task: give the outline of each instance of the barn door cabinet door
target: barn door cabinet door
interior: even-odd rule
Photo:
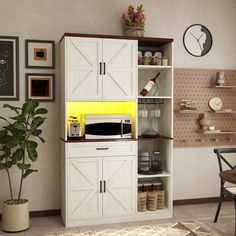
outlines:
[[[66,37],[66,70],[67,92],[67,100],[115,100],[134,100],[136,95],[137,73],[137,40],[131,40],[110,39],[77,37]]]
[[[135,209],[134,192],[135,194],[134,179],[134,160],[133,156],[126,156],[120,157],[94,157],[90,158],[86,157],[82,158],[74,158],[68,159],[68,220],[77,220],[99,218],[103,216],[117,216],[134,213]]]

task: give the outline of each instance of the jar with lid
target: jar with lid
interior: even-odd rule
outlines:
[[[149,152],[140,152],[139,155],[138,162],[139,160],[138,167],[138,173],[143,174],[148,173],[150,169],[150,157]]]
[[[142,65],[143,64],[143,60],[142,51],[138,51],[138,65]]]
[[[143,62],[144,65],[150,65],[151,64],[152,56],[152,52],[150,51],[148,51],[144,53]]]
[[[162,171],[162,164],[160,158],[160,152],[158,151],[154,151],[153,154],[154,156],[152,160],[151,167],[152,172],[158,173],[162,173],[163,169]]]

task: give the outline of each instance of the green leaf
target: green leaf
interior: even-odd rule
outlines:
[[[21,110],[21,108],[9,105],[10,104],[4,104],[3,107],[6,108],[10,108],[10,109],[15,111],[18,115],[19,113],[18,109],[19,110]]]
[[[31,126],[31,130],[35,130],[41,125],[45,122],[43,121],[47,118],[39,117],[37,117],[33,119]]]
[[[29,100],[25,102],[22,107],[22,115],[25,116],[29,114],[33,114],[35,110],[35,109],[39,104],[40,103],[36,100]]]
[[[0,140],[6,136],[8,132],[6,131],[8,130],[1,130],[0,133]]]
[[[45,143],[45,141],[42,137],[38,136],[38,138],[42,141],[40,142]]]
[[[48,110],[44,108],[41,108],[37,109],[34,113],[34,115],[39,114],[47,114],[48,112]]]
[[[42,130],[38,129],[34,130],[31,130],[31,134],[34,136],[40,136],[38,135],[42,134]]]
[[[16,121],[23,123],[27,120],[26,119],[24,116],[21,115],[17,115],[19,116],[11,117],[10,118],[10,119],[14,120],[18,120]]]
[[[22,160],[24,153],[24,149],[20,148],[18,148],[12,155],[12,160],[13,164],[15,164],[19,161]]]
[[[27,169],[23,175],[23,178],[25,178],[29,175],[34,172],[37,172],[37,170],[29,169]]]
[[[26,148],[35,149],[39,146],[38,145],[35,141],[28,140],[24,143],[26,144]]]
[[[31,164],[28,164],[18,163],[17,166],[19,169],[24,170],[29,169],[31,166]]]
[[[31,161],[34,162],[36,161],[38,156],[37,153],[36,149],[32,148],[27,148],[28,156]]]
[[[26,131],[27,129],[23,124],[17,121],[17,122],[14,123],[13,126],[15,129],[22,131]]]

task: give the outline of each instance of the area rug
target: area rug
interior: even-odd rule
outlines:
[[[184,221],[171,224],[161,224],[157,225],[157,224],[142,226],[133,226],[121,228],[108,228],[100,230],[101,229],[81,232],[75,233],[77,232],[69,232],[59,233],[45,234],[42,236],[219,236],[219,234],[213,232],[205,226],[200,222],[187,221]]]

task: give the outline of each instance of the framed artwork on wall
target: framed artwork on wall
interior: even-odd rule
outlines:
[[[25,67],[28,68],[48,69],[54,69],[55,67],[55,43],[54,41],[42,40],[25,40],[25,59],[26,57]]]
[[[6,100],[4,101],[11,100],[19,100],[19,39],[18,37],[6,36],[0,36],[0,100]]]
[[[54,85],[55,75],[53,74],[47,74],[27,73],[26,76],[26,100],[31,99],[42,101],[55,101],[55,83]]]

